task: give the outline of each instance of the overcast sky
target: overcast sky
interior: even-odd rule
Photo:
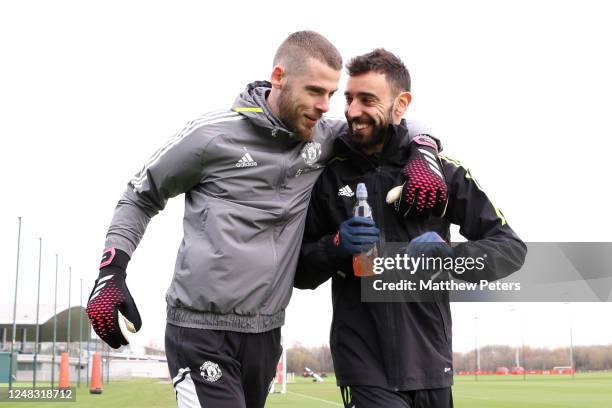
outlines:
[[[38,247],[37,238],[43,236],[43,273],[41,298],[46,304],[53,301],[54,253],[60,254],[60,300],[67,305],[68,267],[73,267],[73,304],[78,297],[80,277],[87,288],[92,286],[112,212],[129,179],[153,152],[188,121],[209,110],[228,108],[247,82],[269,78],[275,49],[289,33],[303,28],[319,31],[335,44],[346,59],[382,46],[402,57],[412,74],[414,99],[406,116],[427,122],[443,142],[446,154],[466,164],[524,241],[610,241],[609,137],[612,85],[609,43],[612,33],[605,1],[399,2],[381,0],[344,2],[312,1],[297,3],[279,2],[33,1],[3,1],[0,5],[0,167],[2,194],[0,217],[0,254],[3,261],[0,303],[13,303],[18,215],[23,218],[19,303],[35,302]],[[474,346],[474,315],[479,315],[479,343],[516,344],[519,325],[523,324],[529,345],[561,346],[569,343],[569,320],[573,316],[575,344],[612,343],[611,303],[587,304],[453,304],[455,350],[468,350]],[[165,323],[165,292],[171,280],[176,253],[182,234],[182,196],[170,201],[165,211],[153,219],[128,268],[128,284],[144,320],[142,331],[133,340],[133,344],[162,343]],[[314,292],[296,292],[289,309],[284,333],[287,341],[315,345],[327,343],[331,310],[328,284]],[[345,75],[332,102],[332,114],[342,115]]]

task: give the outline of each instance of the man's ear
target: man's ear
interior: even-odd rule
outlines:
[[[270,79],[271,85],[272,83],[272,88],[279,89],[283,88],[282,87],[282,82],[285,76],[285,69],[283,66],[279,65],[275,65],[272,72]]]
[[[412,99],[412,96],[410,92],[402,92],[397,96],[394,104],[393,113],[393,117],[401,118],[405,113]]]

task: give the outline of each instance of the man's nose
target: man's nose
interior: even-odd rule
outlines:
[[[328,96],[324,96],[316,100],[315,108],[316,110],[322,112],[320,113],[324,113],[328,112],[329,108],[329,104],[330,100]]]
[[[346,113],[347,117],[350,118],[356,118],[362,115],[362,110],[359,104],[353,101],[349,104],[347,104]]]

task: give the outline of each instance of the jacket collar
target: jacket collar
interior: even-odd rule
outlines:
[[[271,83],[267,81],[256,81],[247,85],[244,91],[240,93],[234,102],[232,109],[251,120],[257,126],[270,129],[273,136],[285,135],[290,138],[298,139],[272,112],[266,101],[266,97],[271,89]]]

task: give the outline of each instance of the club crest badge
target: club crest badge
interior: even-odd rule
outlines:
[[[314,165],[317,161],[321,155],[321,144],[317,142],[307,142],[301,152],[301,156],[306,164],[310,166]]]
[[[215,382],[221,378],[222,372],[218,364],[210,361],[205,361],[200,368],[200,373],[205,380],[209,382]]]

